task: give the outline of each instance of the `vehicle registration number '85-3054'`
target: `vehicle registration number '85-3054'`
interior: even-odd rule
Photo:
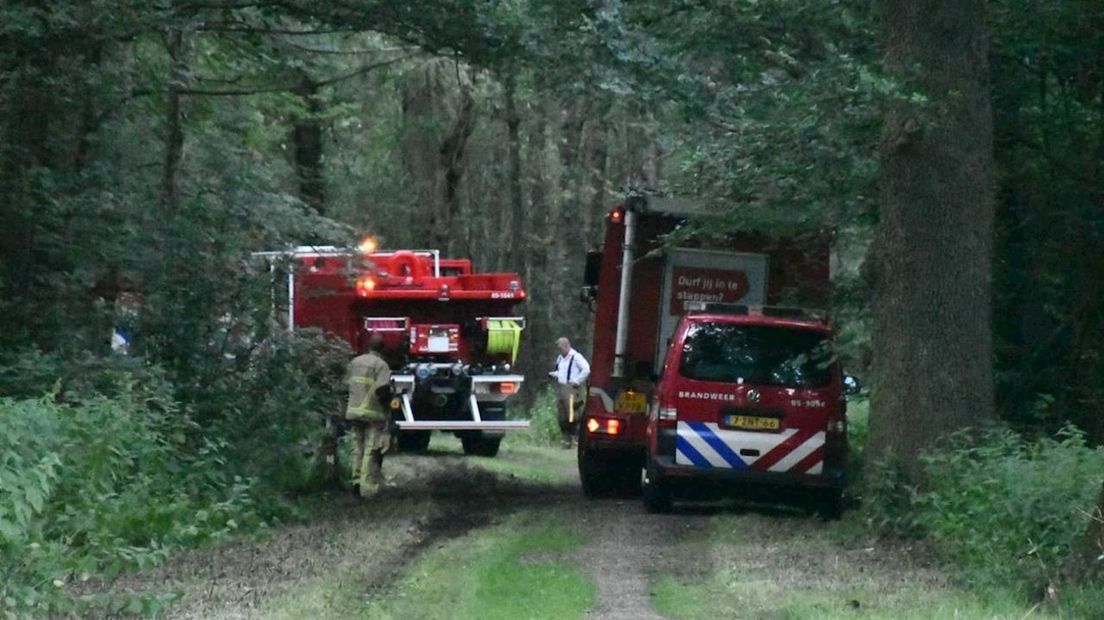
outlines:
[[[748,415],[725,415],[723,419],[723,425],[728,427],[746,430],[761,431],[777,431],[781,429],[780,419],[776,417],[750,416]]]

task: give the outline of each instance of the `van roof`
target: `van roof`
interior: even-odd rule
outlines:
[[[832,331],[827,322],[820,318],[810,317],[787,317],[771,316],[760,314],[735,314],[703,311],[705,312],[691,312],[685,315],[688,321],[698,323],[716,323],[754,325],[759,325],[792,329],[810,330],[828,334]]]

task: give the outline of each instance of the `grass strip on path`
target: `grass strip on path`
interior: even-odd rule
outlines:
[[[655,576],[651,589],[654,608],[667,617],[689,620],[721,618],[850,619],[1014,619],[1046,617],[1043,612],[1010,594],[988,593],[984,596],[956,587],[940,570],[913,559],[911,549],[886,547],[845,548],[828,535],[828,526],[810,518],[770,518],[754,514],[725,514],[716,516],[705,541],[687,541],[698,551],[707,548],[710,558],[700,564],[712,567],[704,574],[672,572]]]
[[[595,586],[570,562],[569,551],[584,542],[579,534],[561,525],[560,515],[529,510],[513,515],[501,524],[448,541],[415,561],[392,588],[373,593],[373,584],[358,581],[356,571],[350,571],[273,602],[266,617],[326,620],[331,618],[472,619],[561,619],[578,618],[594,604]]]

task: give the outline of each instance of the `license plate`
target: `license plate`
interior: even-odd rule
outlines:
[[[780,419],[775,417],[768,417],[741,415],[726,415],[723,419],[723,425],[729,427],[757,431],[780,431]]]
[[[620,412],[629,413],[644,413],[646,410],[646,398],[645,394],[638,392],[624,392],[619,395],[615,404],[615,410]]]

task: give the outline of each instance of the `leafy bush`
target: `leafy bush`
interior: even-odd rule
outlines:
[[[112,397],[124,390],[140,390],[153,394],[169,389],[163,370],[142,358],[119,355],[97,356],[85,352],[64,356],[57,353],[44,353],[36,349],[23,349],[5,353],[0,361],[0,395],[21,399],[35,399],[46,393],[55,392],[59,401],[76,402],[97,395]]]
[[[229,364],[223,372],[210,375],[210,382],[187,394],[214,435],[228,445],[227,457],[231,469],[260,481],[269,493],[299,492],[313,482],[312,458],[325,430],[325,417],[343,414],[342,405],[347,388],[343,380],[353,352],[345,342],[316,330],[302,330],[293,334],[278,332],[251,351],[244,365]]]
[[[171,548],[214,540],[241,528],[254,529],[265,526],[253,499],[252,483],[226,470],[222,448],[208,441],[192,447],[188,439],[197,431],[191,419],[167,397],[154,398],[129,389],[114,398],[100,396],[75,404],[58,403],[53,395],[35,400],[0,399],[0,576],[0,615],[70,608],[75,603],[66,597],[66,585],[73,580],[116,573],[124,568],[149,566],[161,562]]]
[[[525,417],[530,420],[530,427],[528,433],[511,436],[530,444],[544,446],[558,444],[561,436],[557,416],[557,403],[554,389],[543,389],[534,400]]]
[[[929,534],[937,549],[955,565],[964,568],[970,580],[1035,588],[1055,580],[1062,561],[1068,556],[1076,539],[1085,532],[1096,494],[1104,477],[1104,449],[1087,447],[1083,433],[1069,426],[1054,439],[1045,438],[1030,442],[1010,430],[992,432],[979,446],[961,446],[932,453],[923,460],[931,487],[915,499],[921,526]]]
[[[866,504],[863,510],[866,524],[884,532],[926,538],[936,553],[969,584],[989,588],[1016,588],[1023,592],[1037,592],[1048,583],[1057,582],[1060,567],[1084,532],[1104,475],[1104,448],[1090,448],[1081,432],[1069,426],[1055,438],[1028,439],[1010,430],[993,430],[977,442],[960,435],[943,448],[922,457],[927,486],[922,490],[904,484],[896,469],[885,463],[868,463],[865,481]]]

